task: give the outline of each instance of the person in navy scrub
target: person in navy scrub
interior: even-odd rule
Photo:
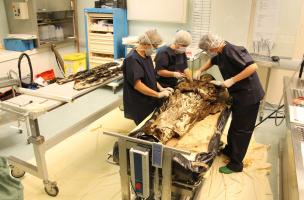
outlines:
[[[186,48],[192,43],[192,38],[189,32],[183,30],[179,30],[175,35],[173,43],[170,45],[166,45],[158,49],[157,54],[155,60],[156,69],[158,76],[158,82],[164,87],[169,87],[173,88],[178,84],[178,79],[185,78],[192,80],[192,72],[188,69],[186,53]]]
[[[222,151],[223,154],[229,157],[230,161],[226,166],[220,167],[219,172],[229,174],[235,172],[241,172],[243,169],[243,161],[254,129],[260,102],[264,95],[264,91],[262,87],[256,71],[258,67],[248,52],[244,47],[234,45],[215,36],[210,34],[206,34],[200,39],[199,48],[207,52],[211,57],[194,75],[194,79],[199,79],[202,72],[205,71],[214,65],[218,66],[224,81],[212,81],[213,84],[220,85],[228,89],[229,93],[232,97],[232,119],[228,133],[227,144]]]
[[[139,45],[128,54],[124,60],[122,68],[123,68],[124,83],[123,90],[123,96],[124,114],[126,118],[131,119],[138,125],[141,122],[160,105],[160,99],[167,97],[173,92],[173,89],[168,87],[164,88],[157,82],[154,67],[151,56],[154,51],[154,49],[158,47],[158,45],[162,43],[162,39],[156,30],[149,30],[139,37]]]

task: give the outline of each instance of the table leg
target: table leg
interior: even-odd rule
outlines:
[[[266,100],[268,91],[269,84],[271,72],[271,68],[268,68],[267,70],[267,74],[265,88],[265,94],[261,102],[259,109],[259,121],[262,121],[263,120],[264,110]]]

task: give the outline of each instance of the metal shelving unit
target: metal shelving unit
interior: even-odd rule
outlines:
[[[47,25],[51,25],[55,24],[56,26],[56,24],[65,23],[72,23],[70,22],[74,19],[72,18],[66,18],[68,19],[55,20],[47,22],[38,22],[38,26]]]
[[[62,43],[64,42],[69,43],[74,42],[79,51],[78,31],[77,24],[77,17],[76,13],[77,9],[77,0],[27,0],[29,18],[21,20],[19,19],[15,19],[11,7],[13,2],[19,2],[16,0],[5,0],[5,5],[7,12],[7,16],[9,27],[9,32],[12,34],[25,34],[36,35],[37,39],[35,42],[35,47],[45,46],[49,45],[50,42],[55,43]],[[63,32],[64,36],[63,40],[43,40],[38,36],[41,32],[40,28],[44,26],[48,26],[50,25],[54,25],[63,27]]]

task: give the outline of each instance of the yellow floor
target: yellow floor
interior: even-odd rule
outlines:
[[[101,134],[101,129],[106,130],[114,131],[126,134],[136,126],[131,120],[124,119],[123,114],[119,109],[116,109],[90,126],[85,130],[74,135],[56,146],[47,152],[46,156],[50,176],[50,180],[57,182],[60,192],[56,198],[50,197],[44,192],[43,185],[41,180],[28,174],[21,180],[24,186],[24,192],[25,200],[45,200],[49,199],[68,200],[93,200],[97,199],[112,200],[117,200],[121,199],[120,186],[119,167],[106,163],[106,154],[112,149],[115,139]],[[218,167],[224,164],[224,159],[220,157],[216,159],[213,166],[206,177],[205,183],[198,195],[197,199],[204,199],[217,200],[232,199],[239,200],[241,196],[252,197],[244,199],[268,200],[273,198],[272,197],[266,173],[270,170],[270,166],[266,163],[267,151],[267,146],[257,144],[253,141],[250,150],[246,159],[247,166],[242,174],[224,175],[218,173]],[[102,124],[102,129],[99,125]],[[258,187],[259,185],[264,187]]]

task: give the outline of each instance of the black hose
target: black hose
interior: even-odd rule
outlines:
[[[257,127],[272,116],[274,114],[276,114],[276,117],[277,119],[278,117],[276,113],[282,108],[284,107],[284,103],[283,105],[279,105],[277,109],[275,110],[265,118],[257,124],[255,125],[255,129]],[[284,119],[284,117],[280,123],[277,123],[277,121],[275,121],[276,126],[279,126],[282,122]]]
[[[24,56],[27,58],[29,67],[30,69],[30,85],[33,85],[33,70],[31,60],[28,54],[24,53],[23,53],[19,56],[18,63],[18,68],[19,78],[22,86],[26,85],[26,83],[22,82],[21,66],[21,62]]]

